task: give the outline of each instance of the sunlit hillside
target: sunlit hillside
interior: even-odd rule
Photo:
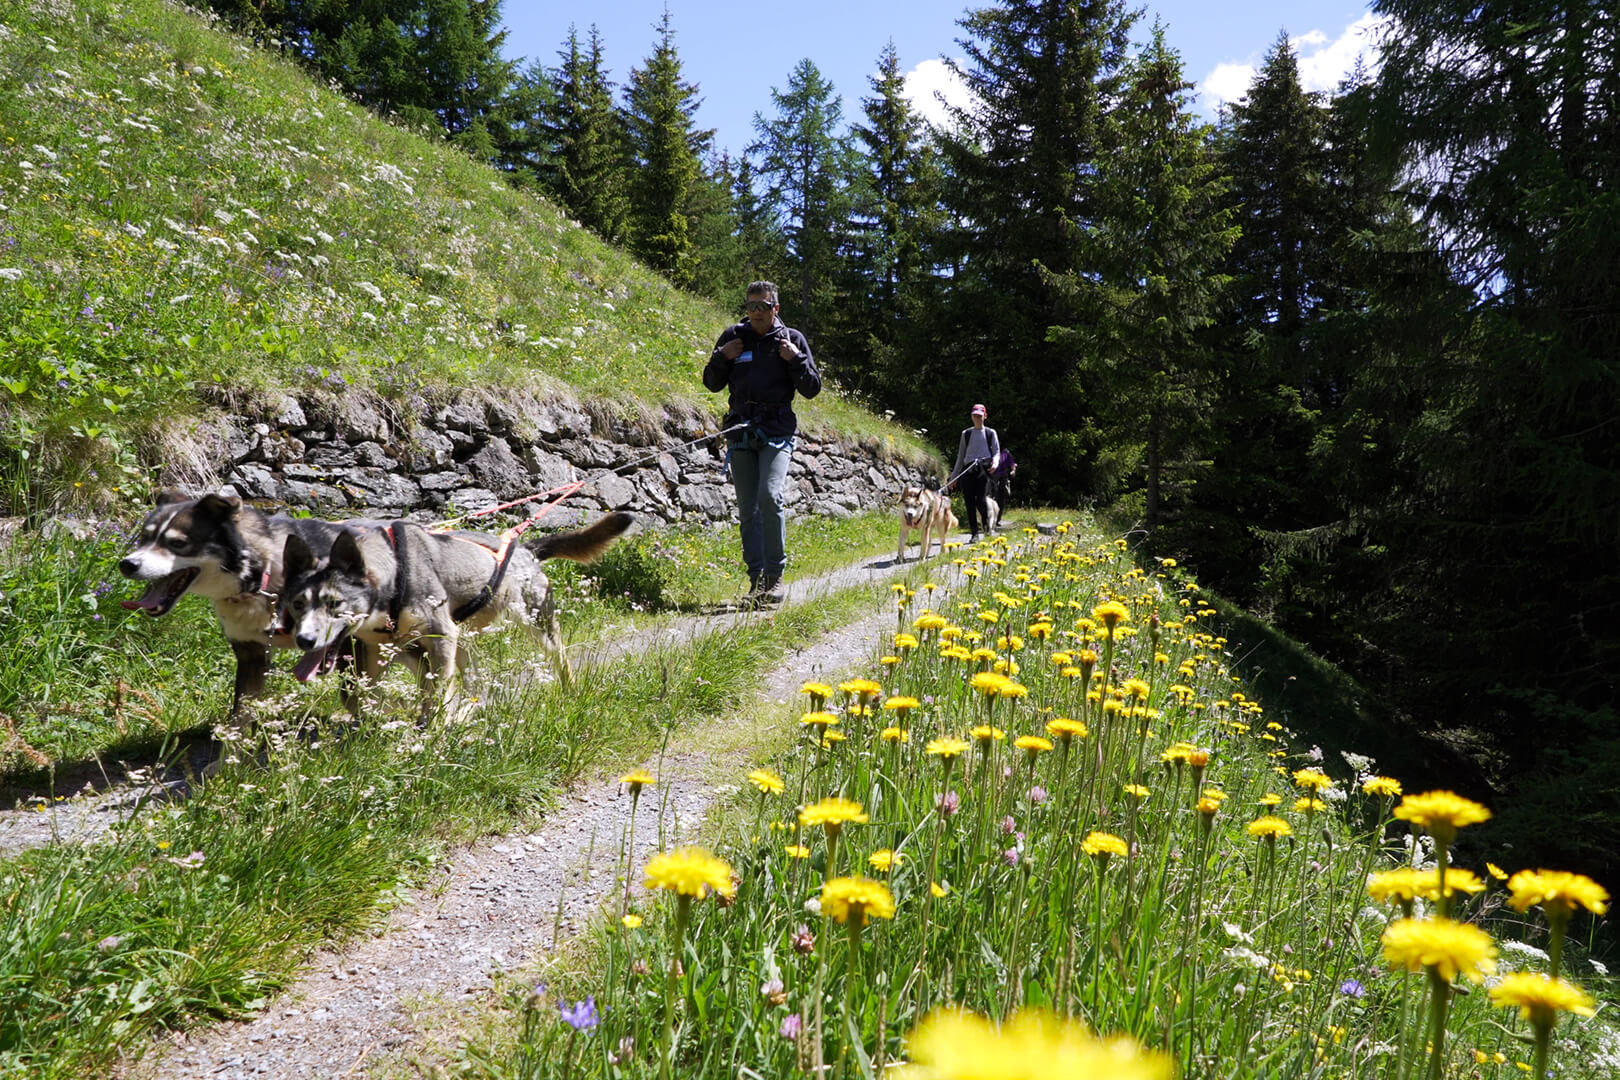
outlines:
[[[408,410],[423,393],[448,385],[526,386],[655,403],[715,404],[696,380],[702,357],[732,313],[681,292],[534,197],[435,138],[389,125],[277,57],[211,26],[207,17],[161,0],[38,0],[0,17],[0,321],[7,329],[0,361],[0,439],[13,448],[46,440],[58,453],[43,472],[57,484],[79,478],[91,459],[136,464],[140,434],[154,415],[194,409],[197,385],[286,386],[317,383],[373,386]],[[906,434],[827,394],[803,410],[806,422],[906,441]]]

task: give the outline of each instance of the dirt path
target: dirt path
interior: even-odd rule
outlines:
[[[600,909],[613,885],[613,857],[630,817],[630,800],[610,778],[579,784],[537,830],[492,837],[453,854],[436,880],[407,897],[374,936],[316,956],[307,971],[258,1018],[168,1037],[116,1074],[128,1078],[356,1078],[370,1076],[381,1061],[396,1062],[422,1052],[428,1035],[417,1026],[413,1006],[466,1004],[490,991],[495,973],[528,966],[552,946],[555,925],[568,938]],[[707,725],[680,732],[680,744],[663,759],[645,763],[660,779],[638,809],[634,866],[658,849],[660,802],[666,836],[691,837],[717,799],[716,776],[737,777],[752,755],[733,727],[719,740]],[[880,610],[824,636],[783,665],[761,690],[762,701],[789,704],[807,678],[837,678],[868,653],[877,635],[894,624],[892,611]],[[851,585],[889,579],[901,568],[884,557],[789,586],[788,603],[800,603]],[[665,640],[690,637],[752,614],[695,617],[660,633]],[[592,847],[600,855],[585,866]]]

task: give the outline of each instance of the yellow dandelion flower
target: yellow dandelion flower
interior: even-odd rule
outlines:
[[[948,893],[948,886],[936,881],[930,883],[930,888],[932,895],[936,898],[944,898]]]
[[[1278,805],[1283,801],[1282,796],[1274,793],[1268,793],[1261,796],[1257,801],[1258,805],[1269,807],[1274,807]]]
[[[1311,768],[1296,770],[1292,775],[1293,781],[1296,786],[1302,789],[1318,792],[1332,788],[1334,781],[1319,769]]]
[[[1113,834],[1100,831],[1092,831],[1082,840],[1081,849],[1084,854],[1097,858],[1105,859],[1109,856],[1117,855],[1123,857],[1128,855],[1129,850],[1124,840]]]
[[[999,697],[1013,699],[1022,699],[1028,695],[1028,690],[1026,686],[1008,678],[998,687],[996,692]],[[1015,672],[1017,665],[1009,665],[1009,670]]]
[[[1025,751],[1031,759],[1041,753],[1051,751],[1054,745],[1050,740],[1039,736],[1026,735],[1017,737],[1014,741],[1014,746]]]
[[[1045,729],[1049,734],[1061,741],[1066,745],[1074,738],[1086,738],[1090,732],[1083,722],[1063,717],[1057,717],[1047,722]]]
[[[1133,798],[1139,800],[1147,798],[1150,794],[1150,789],[1142,785],[1131,783],[1122,785],[1122,791]]]
[[[1206,788],[1202,793],[1202,797],[1214,800],[1218,802],[1223,802],[1230,797],[1228,793],[1217,788]]]
[[[919,699],[909,696],[894,696],[887,699],[883,704],[883,710],[899,712],[903,714],[909,711],[921,707]]]
[[[804,714],[800,720],[801,726],[814,727],[824,730],[829,727],[837,725],[842,721],[837,715],[826,711],[817,711]]]
[[[764,769],[757,769],[747,773],[747,779],[763,793],[770,795],[780,794],[784,791],[785,785],[782,777],[770,770]]]
[[[843,682],[839,686],[840,691],[865,700],[874,698],[881,693],[881,684],[869,679],[854,679]]]
[[[624,926],[629,929],[636,929],[640,927],[643,921],[641,916],[633,913],[627,913],[622,917],[621,921]]]
[[[1562,979],[1554,979],[1540,973],[1516,972],[1505,975],[1488,991],[1492,1004],[1499,1007],[1517,1007],[1520,1011],[1520,1019],[1528,1021],[1534,1028],[1543,1029],[1553,1026],[1560,1012],[1571,1012],[1584,1017],[1595,1016],[1594,1000],[1581,988]]]
[[[881,849],[868,856],[868,863],[879,872],[888,873],[896,866],[904,862],[904,854],[890,849]]]
[[[971,729],[970,734],[982,747],[987,747],[993,741],[1005,741],[1005,733],[1003,729],[990,725],[978,725]]]
[[[1310,797],[1299,797],[1292,806],[1293,811],[1298,813],[1313,812],[1324,812],[1328,806],[1323,800]]]
[[[1495,879],[1501,881],[1505,881],[1509,876],[1506,871],[1495,864],[1487,861],[1486,866],[1487,872]]]
[[[1607,912],[1609,895],[1605,888],[1590,878],[1580,874],[1561,871],[1535,870],[1524,870],[1513,875],[1506,884],[1512,895],[1507,903],[1517,911],[1524,912],[1531,906],[1541,905],[1550,918],[1568,917],[1578,905],[1599,916]]]
[[[1000,1025],[966,1012],[937,1011],[929,1015],[909,1038],[914,1067],[908,1075],[931,1080],[1077,1080],[1102,1076],[1112,1080],[1172,1080],[1175,1065],[1168,1055],[1145,1049],[1126,1036],[1104,1039],[1091,1034],[1081,1022],[1060,1021],[1043,1012],[1026,1009]]]
[[[844,733],[836,730],[829,729],[824,731],[821,741],[821,745],[823,749],[829,749],[841,742],[846,741],[847,737]]]
[[[887,886],[880,882],[862,877],[841,877],[829,880],[823,886],[820,900],[822,913],[841,923],[854,922],[857,926],[864,925],[869,918],[893,919],[895,911],[894,898]]]
[[[1145,700],[1151,692],[1150,684],[1144,680],[1132,678],[1126,681],[1120,689],[1122,696],[1139,701]]]
[[[1211,798],[1206,795],[1198,800],[1195,807],[1197,812],[1207,817],[1213,817],[1219,810],[1221,806],[1221,800]]]
[[[627,787],[633,796],[639,795],[644,786],[656,784],[656,778],[646,770],[638,768],[627,773],[620,777],[619,782]]]
[[[1483,805],[1450,792],[1441,790],[1415,795],[1406,795],[1393,812],[1397,819],[1408,821],[1426,830],[1437,842],[1449,846],[1455,839],[1458,828],[1487,821],[1492,813]]]
[[[1169,745],[1160,755],[1161,762],[1168,764],[1178,764],[1183,765],[1188,764],[1193,748],[1190,744],[1183,742],[1179,742]]]
[[[1006,681],[1006,676],[993,672],[978,672],[969,681],[971,687],[986,697],[996,695],[1002,683]],[[996,655],[992,650],[982,650],[989,654],[983,659],[993,659]],[[978,658],[977,650],[974,655]]]
[[[1410,971],[1432,968],[1449,983],[1460,975],[1477,984],[1495,971],[1496,948],[1489,934],[1476,926],[1447,919],[1406,919],[1395,920],[1386,927],[1381,938],[1385,960],[1392,968]]]
[[[801,845],[784,845],[784,852],[788,857],[796,859],[808,859],[811,854],[810,850],[807,846]]]
[[[1092,615],[1103,627],[1107,632],[1111,633],[1123,623],[1127,622],[1129,618],[1129,610],[1126,605],[1116,600],[1109,600],[1097,606],[1093,609]]]
[[[869,818],[859,803],[839,797],[827,797],[812,805],[802,808],[799,812],[799,824],[803,827],[825,826],[834,831],[844,823],[867,823]]]
[[[711,890],[729,896],[733,894],[732,869],[726,862],[701,847],[683,847],[672,852],[655,855],[647,864],[644,870],[646,888],[668,890],[680,895],[703,899]]]
[[[928,755],[935,756],[948,760],[957,756],[966,751],[969,744],[964,740],[950,736],[930,740],[926,745],[925,751]]]
[[[1377,902],[1398,902],[1408,906],[1418,897],[1426,895],[1422,872],[1409,867],[1401,867],[1392,870],[1368,874],[1367,890],[1370,897]]]
[[[1362,783],[1362,790],[1367,794],[1382,797],[1394,797],[1402,794],[1402,785],[1397,779],[1381,776],[1372,776]]]
[[[1254,820],[1247,825],[1246,829],[1249,835],[1273,840],[1277,838],[1292,835],[1292,829],[1287,821],[1272,815],[1266,815]]]
[[[832,687],[826,684],[817,682],[806,682],[801,687],[801,691],[810,698],[812,711],[819,711],[833,692]]]
[[[1200,748],[1195,748],[1188,754],[1187,759],[1188,764],[1196,769],[1201,769],[1207,767],[1211,758],[1211,754],[1209,750]]]
[[[1446,874],[1445,891],[1448,897],[1461,893],[1471,895],[1485,891],[1486,885],[1477,875],[1465,868],[1449,866]],[[1415,871],[1421,897],[1432,901],[1439,899],[1440,892],[1438,868]]]
[[[903,743],[909,741],[909,734],[907,730],[895,726],[891,726],[883,729],[880,733],[880,737],[883,741],[893,743]]]

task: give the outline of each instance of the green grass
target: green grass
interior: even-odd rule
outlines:
[[[0,476],[15,508],[85,502],[140,484],[203,401],[234,401],[256,389],[299,387],[380,393],[405,417],[419,413],[435,393],[469,384],[592,400],[621,415],[715,412],[719,399],[704,392],[697,377],[714,338],[735,313],[680,291],[576,225],[545,200],[520,192],[438,139],[388,125],[275,55],[214,29],[200,15],[159,0],[77,0],[74,19],[51,18],[45,5],[12,6],[0,27],[0,65],[12,90],[0,102]],[[805,425],[919,460],[932,456],[914,435],[828,392],[801,409]]]
[[[793,708],[781,717],[780,747],[769,762],[786,781],[781,796],[751,790],[709,824],[710,839],[741,880],[735,901],[693,900],[681,929],[677,903],[663,895],[636,906],[639,928],[600,921],[586,946],[548,966],[546,994],[516,990],[464,1050],[474,1076],[791,1076],[824,1058],[835,1075],[872,1077],[911,1052],[905,1036],[938,1007],[960,1008],[1003,1021],[1022,1010],[1045,1010],[1140,1046],[1139,1056],[1189,1077],[1404,1077],[1429,1071],[1430,979],[1387,967],[1380,940],[1397,911],[1367,898],[1366,872],[1412,858],[1384,839],[1391,803],[1363,794],[1359,777],[1324,761],[1333,782],[1322,807],[1299,807],[1315,758],[1241,680],[1235,679],[1219,613],[1187,578],[1137,570],[1119,547],[1081,543],[1051,551],[985,550],[971,568],[980,576],[943,609],[968,643],[986,647],[1025,692],[984,696],[970,679],[991,662],[944,656],[929,630],[912,652],[884,633],[872,651],[900,653],[900,665],[870,668],[888,702],[918,699],[908,710],[860,716],[843,690],[830,701],[848,740],[819,751]],[[1510,1076],[1532,1067],[1525,1026],[1471,981],[1447,1012],[1439,1076]],[[1539,913],[1504,919],[1501,884],[1453,900],[1452,916],[1483,923],[1497,939],[1502,970],[1546,970],[1546,928]],[[848,927],[807,907],[831,877],[867,875],[891,890],[898,909],[851,938]],[[1613,1075],[1613,1016],[1562,1020],[1553,1060],[1559,1077]],[[795,809],[831,794],[858,801],[869,821],[845,825],[836,850],[821,827],[797,827]],[[1037,734],[1054,715],[1084,719],[1091,731],[1070,753],[1013,750],[1014,737]],[[947,770],[926,744],[988,723],[1004,729]],[[984,1072],[926,1071],[928,1077],[1062,1075],[1050,1060],[1019,1072],[1010,1046]],[[1568,951],[1562,973],[1582,979],[1612,1009],[1617,987]],[[1072,673],[1088,648],[1114,673],[1091,699]],[[1122,599],[1131,619],[1114,644],[1096,630],[1102,599]],[[559,1020],[561,1007],[592,996],[601,1023],[580,1034]],[[1078,844],[1094,831],[1121,838],[1130,851],[1103,864]],[[1272,848],[1247,828],[1264,813],[1280,814],[1290,829]],[[878,850],[900,851],[905,860],[886,874],[867,861]],[[1210,750],[1207,768],[1165,761],[1196,747]],[[877,737],[883,724],[904,726],[910,739],[898,744]],[[946,788],[961,799],[953,815],[935,811]],[[1225,794],[1208,815],[1194,805],[1210,789]],[[1107,1076],[1162,1075],[1115,1062]],[[780,1034],[789,1016],[803,1022],[797,1038]],[[666,1062],[666,1024],[673,1015],[676,1035]],[[810,847],[809,859],[790,857],[795,840]],[[1434,916],[1437,904],[1419,900],[1417,914]],[[1490,883],[1483,860],[1465,866]],[[673,999],[663,988],[677,958]]]

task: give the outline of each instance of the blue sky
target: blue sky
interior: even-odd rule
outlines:
[[[686,78],[698,84],[703,102],[695,118],[701,127],[717,129],[716,145],[738,153],[754,138],[753,114],[775,115],[769,90],[785,88],[789,71],[808,56],[843,96],[845,122],[861,119],[859,99],[870,94],[868,79],[886,42],[893,40],[913,98],[925,109],[934,108],[934,90],[951,90],[940,56],[960,57],[958,20],[969,6],[949,0],[810,0],[798,3],[717,3],[712,0],[667,0]],[[1300,55],[1302,80],[1312,89],[1331,89],[1352,65],[1357,51],[1370,49],[1368,5],[1356,0],[1257,0],[1244,4],[1214,4],[1197,0],[1150,0],[1138,31],[1143,35],[1157,14],[1166,25],[1168,42],[1181,54],[1189,80],[1199,84],[1199,107],[1212,119],[1221,102],[1243,96],[1254,68],[1282,29],[1288,31]],[[501,19],[509,31],[505,54],[555,67],[571,23],[585,36],[593,23],[601,33],[611,79],[620,87],[651,51],[666,0],[597,0],[590,4],[506,1]]]

